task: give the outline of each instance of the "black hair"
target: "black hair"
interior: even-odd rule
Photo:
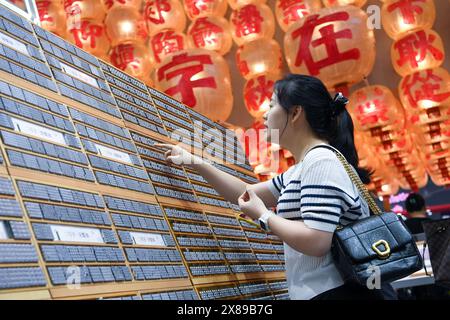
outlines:
[[[409,194],[405,202],[405,206],[408,213],[410,213],[424,210],[425,208],[425,201],[423,197],[419,194],[417,193],[413,193]]]
[[[296,74],[288,74],[282,79],[275,82],[274,89],[279,103],[287,112],[294,107],[299,106],[304,110],[306,119],[313,132],[318,138],[326,140],[329,144],[339,150],[356,170],[363,183],[368,184],[370,181],[370,173],[367,169],[359,167],[359,160],[354,141],[354,127],[352,119],[345,107],[348,101],[342,94],[338,94],[333,98],[321,80],[312,76]]]

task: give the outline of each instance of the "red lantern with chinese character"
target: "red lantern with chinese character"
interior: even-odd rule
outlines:
[[[244,135],[240,137],[246,154],[249,162],[252,166],[256,166],[259,164],[264,164],[268,166],[270,159],[269,154],[271,145],[266,140],[266,132],[267,128],[265,127],[263,119],[256,119],[250,128],[245,131]]]
[[[307,74],[319,77],[329,89],[342,86],[348,86],[360,81],[371,72],[375,59],[375,42],[372,31],[367,28],[367,14],[354,6],[321,9],[316,13],[308,15],[292,25],[285,35],[284,40],[285,56],[292,73]]]
[[[426,69],[438,68],[443,62],[445,58],[445,55],[442,41],[439,35],[433,30],[429,29],[430,30],[421,30],[407,34],[394,42],[391,48],[391,58],[395,71],[403,77],[414,72]]]
[[[181,51],[187,48],[186,43],[186,36],[180,32],[176,32],[172,30],[163,30],[153,36],[150,40],[150,44],[155,62],[159,64],[163,60],[168,56]]]
[[[210,17],[201,17],[194,20],[187,31],[188,41],[191,48],[200,48],[215,51],[222,55],[226,54],[231,48],[233,40],[232,39],[230,29],[228,22],[225,18],[212,16]]]
[[[128,43],[120,44],[116,46],[111,49],[109,57],[112,65],[120,69],[137,78],[145,80],[150,77],[150,74],[152,66],[152,60],[149,51],[146,46],[140,43],[134,42],[136,43],[130,42]]]
[[[120,7],[116,6],[108,11],[105,21],[106,30],[108,35],[111,40],[111,45],[116,46],[121,43],[128,42],[145,42],[147,35],[146,29],[142,28],[144,20],[142,16],[136,8],[132,7]]]
[[[350,102],[348,108],[347,108],[351,114],[357,128],[364,131],[369,131],[375,129],[379,129],[394,124],[396,120],[402,119],[404,116],[402,108],[400,104],[389,89],[380,85],[369,86],[364,87],[352,93],[349,100]]]
[[[67,19],[67,28],[68,30],[80,28],[82,20],[87,20],[94,21],[98,23],[102,22],[104,20],[106,13],[106,9],[102,2],[98,0],[64,0],[64,9],[66,13]]]
[[[141,8],[143,0],[102,0],[103,3],[107,10],[117,7],[130,7],[134,8],[139,11]]]
[[[237,45],[241,46],[245,43],[258,39],[264,38],[269,39],[273,37],[275,30],[275,20],[272,11],[268,6],[263,4],[261,5],[250,4],[233,11],[230,17],[231,32],[233,38]]]
[[[400,83],[399,88],[399,94],[402,104],[409,112],[414,113],[419,112],[419,109],[426,109],[441,105],[450,105],[450,75],[445,69],[439,68],[429,69],[416,72],[412,74],[405,76]]]
[[[389,36],[395,40],[409,32],[421,29],[429,29],[433,26],[435,19],[435,6],[433,0],[391,0],[384,3],[382,9],[382,14],[383,28]]]
[[[228,0],[228,3],[233,10],[235,10],[249,4],[253,4],[258,5],[265,3],[266,3],[267,0]]]
[[[264,75],[260,75],[249,79],[246,83],[244,89],[244,101],[248,112],[255,118],[261,118],[269,110],[269,106],[273,91],[274,82],[280,78],[276,75],[266,74]]]
[[[93,55],[101,57],[106,55],[109,50],[110,46],[110,42],[107,36],[105,28],[103,24],[95,21],[87,20],[81,20],[79,28],[73,28],[68,30],[72,42],[77,46],[92,54]]]
[[[328,7],[336,7],[349,5],[353,5],[358,7],[362,7],[365,4],[367,0],[323,0],[325,6]]]
[[[247,80],[254,76],[267,73],[271,73],[277,75],[281,74],[282,64],[282,56],[281,49],[276,41],[272,39],[259,39],[245,44],[238,49],[236,53],[236,59],[238,68],[242,76]]]
[[[155,34],[164,29],[171,29],[177,32],[181,32],[184,30],[186,23],[186,17],[184,13],[183,7],[179,0],[146,0],[145,4],[144,13],[144,17],[147,23],[148,32],[151,36]]]
[[[277,0],[275,4],[275,12],[276,18],[281,29],[286,32],[291,25],[296,22],[301,18],[309,14],[317,11],[322,8],[322,4],[320,0]]]
[[[225,121],[231,113],[233,101],[229,69],[225,60],[217,52],[201,49],[189,49],[169,56],[163,61],[155,71],[155,83],[158,89],[162,91],[215,121]]]
[[[37,0],[36,5],[40,19],[41,27],[45,29],[62,37],[65,37],[66,33],[66,16],[62,5],[60,1],[42,0]]]
[[[227,9],[227,0],[183,0],[185,11],[189,19],[193,20],[200,17],[210,16],[223,17]]]

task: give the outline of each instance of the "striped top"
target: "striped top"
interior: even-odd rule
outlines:
[[[286,219],[303,221],[307,227],[318,230],[333,233],[339,223],[345,225],[361,218],[369,216],[369,209],[365,200],[360,197],[358,190],[351,181],[342,164],[331,150],[323,148],[317,148],[310,151],[302,162],[291,167],[285,172],[266,182],[265,182],[271,191],[278,199],[276,213]],[[343,281],[334,264],[330,252],[322,257],[308,256],[297,251],[285,244],[286,275],[291,299],[310,299],[319,294],[342,285]]]

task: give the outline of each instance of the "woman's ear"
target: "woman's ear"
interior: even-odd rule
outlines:
[[[301,117],[303,113],[303,111],[302,107],[295,107],[292,113],[292,117],[291,121],[293,124],[297,122]]]

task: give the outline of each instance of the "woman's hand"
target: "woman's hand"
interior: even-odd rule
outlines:
[[[169,149],[164,153],[165,160],[170,163],[172,163],[178,165],[188,165],[196,163],[198,163],[198,159],[195,159],[196,157],[181,147],[176,145],[170,144],[158,143],[153,146]]]
[[[252,189],[247,189],[238,199],[238,203],[242,212],[254,220],[258,219],[268,210],[264,203],[256,194]]]

